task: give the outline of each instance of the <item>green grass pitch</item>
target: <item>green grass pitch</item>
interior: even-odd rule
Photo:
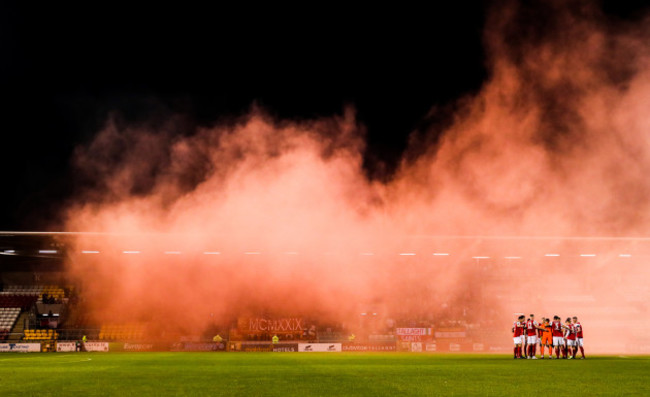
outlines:
[[[650,395],[650,356],[610,356],[590,357],[586,360],[516,360],[504,355],[462,355],[382,353],[142,353],[46,353],[26,354],[8,353],[0,355],[0,396],[95,395],[139,396],[143,395],[240,396],[398,396],[456,395],[527,396],[548,392],[558,395]]]

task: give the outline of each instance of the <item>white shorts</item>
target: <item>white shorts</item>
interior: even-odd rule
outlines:
[[[537,337],[535,336],[527,336],[527,344],[532,345],[536,344],[537,342]]]
[[[576,340],[576,344],[574,345],[581,347],[583,347],[583,338],[577,338]]]
[[[576,342],[575,340],[567,339],[567,346],[571,347],[575,346],[575,342]]]
[[[518,337],[513,337],[514,343],[514,345],[521,345],[522,343],[522,336],[516,336]]]
[[[553,336],[553,346],[563,346],[564,344],[564,339],[563,337]]]

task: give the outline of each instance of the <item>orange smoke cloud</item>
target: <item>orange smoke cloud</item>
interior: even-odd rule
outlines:
[[[175,135],[172,124],[154,129],[108,123],[91,145],[78,149],[76,165],[85,178],[96,182],[69,209],[66,230],[109,233],[102,237],[79,237],[75,251],[99,249],[102,255],[72,254],[69,272],[82,279],[90,308],[96,315],[130,319],[166,317],[166,326],[184,332],[208,323],[213,315],[222,320],[253,313],[294,314],[357,326],[359,310],[375,310],[383,321],[412,319],[435,323],[454,319],[503,329],[497,337],[507,339],[511,314],[517,311],[580,316],[594,350],[619,352],[644,342],[635,329],[647,328],[648,272],[633,257],[625,263],[635,272],[620,272],[621,249],[643,251],[629,240],[503,239],[434,238],[429,236],[646,236],[650,228],[649,194],[650,148],[645,134],[650,128],[647,106],[650,102],[649,32],[640,25],[612,24],[593,7],[547,6],[540,22],[531,23],[528,10],[511,4],[492,13],[485,32],[490,76],[478,94],[460,100],[447,130],[429,132],[441,138],[426,148],[411,147],[416,156],[407,156],[389,182],[370,181],[362,170],[363,132],[350,109],[340,116],[303,122],[275,120],[257,108],[237,122]],[[606,324],[612,320],[635,318],[633,328],[622,333]],[[544,253],[561,252],[561,257],[544,257]]]

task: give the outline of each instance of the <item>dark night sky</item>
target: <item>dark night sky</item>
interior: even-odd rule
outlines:
[[[45,7],[0,5],[0,118],[2,187],[0,191],[0,230],[32,230],[52,227],[65,200],[73,195],[76,187],[70,166],[73,148],[92,139],[110,112],[118,111],[127,121],[143,121],[175,112],[184,114],[196,125],[207,125],[244,113],[254,101],[281,118],[301,118],[337,114],[349,103],[357,109],[359,121],[367,127],[366,171],[371,178],[390,173],[404,149],[409,132],[425,127],[422,120],[432,106],[449,104],[461,96],[478,90],[487,75],[481,38],[486,10],[498,3],[479,1],[417,9],[368,8],[361,10],[326,5],[308,10],[242,7],[238,8],[220,7],[142,8],[118,7],[113,2],[85,9],[57,4]],[[608,1],[602,3],[606,13],[632,19],[645,2],[626,2],[625,7]]]

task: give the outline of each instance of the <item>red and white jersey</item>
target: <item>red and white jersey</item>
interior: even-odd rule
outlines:
[[[576,339],[576,335],[574,326],[573,324],[569,324],[568,327],[570,329],[566,330],[565,337],[569,340],[574,340]]]
[[[524,331],[525,324],[523,322],[517,321],[513,324],[514,332],[513,337],[518,337],[522,335]]]
[[[562,337],[563,335],[563,333],[562,326],[560,321],[555,320],[551,323],[552,329],[552,336],[555,337]]]
[[[527,336],[535,336],[536,334],[536,328],[534,327],[538,326],[538,323],[536,321],[529,319],[526,322],[526,332]]]
[[[583,338],[583,330],[581,325],[579,322],[575,322],[577,323],[573,324],[577,339],[578,338]]]

